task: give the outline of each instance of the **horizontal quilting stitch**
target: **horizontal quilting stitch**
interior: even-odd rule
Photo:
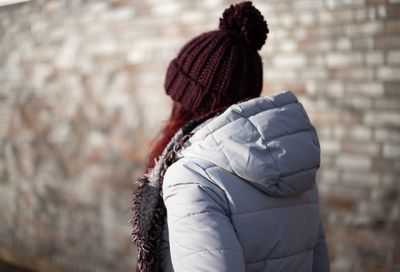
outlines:
[[[205,214],[210,214],[214,213],[215,214],[222,215],[226,216],[226,215],[216,211],[201,211],[199,212],[193,213],[189,213],[183,216],[178,218],[175,222],[177,222],[184,219],[194,216]]]
[[[184,256],[181,258],[185,258],[195,254],[197,254],[205,252],[222,251],[228,251],[235,252],[241,254],[242,254],[242,251],[237,250],[233,249],[217,248],[213,249],[206,249],[200,250]]]
[[[285,133],[274,137],[275,138],[269,139],[268,140],[269,142],[274,141],[275,141],[280,138],[288,136],[291,136],[295,134],[307,132],[309,132],[313,129],[311,127],[307,127],[307,128],[299,130],[294,131],[289,133]]]
[[[174,183],[170,185],[164,187],[164,189],[168,189],[174,187],[182,185],[201,185],[201,183],[197,182],[176,182],[178,183]]]
[[[302,254],[309,251],[311,251],[315,248],[309,248],[298,252],[296,252],[292,254],[282,256],[271,258],[266,257],[261,260],[258,261],[246,262],[247,265],[251,265],[256,263],[265,262],[269,260],[274,260],[287,258],[292,257],[297,255]]]
[[[240,213],[232,213],[232,216],[239,215],[239,216],[243,215],[247,215],[248,214],[261,212],[266,210],[277,209],[288,208],[296,206],[309,205],[314,204],[318,204],[318,201],[313,201],[315,202],[302,203],[290,205],[281,206],[273,207],[269,207],[255,211],[244,212]]]
[[[317,165],[307,168],[305,168],[295,171],[288,173],[283,174],[278,177],[283,178],[298,174],[299,173],[309,171],[314,169],[318,169],[319,165]]]

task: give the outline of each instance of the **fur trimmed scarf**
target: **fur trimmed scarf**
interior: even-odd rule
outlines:
[[[152,169],[147,173],[138,178],[136,190],[133,196],[132,218],[130,221],[133,227],[132,235],[132,239],[138,250],[136,272],[158,272],[162,271],[161,264],[161,254],[160,249],[162,241],[162,235],[166,213],[166,209],[163,202],[162,193],[162,182],[166,170],[175,160],[176,155],[183,145],[194,133],[195,128],[208,119],[221,113],[222,109],[218,109],[197,119],[192,120],[182,127],[172,138],[165,148]]]

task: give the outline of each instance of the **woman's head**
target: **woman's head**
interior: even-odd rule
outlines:
[[[167,70],[164,86],[166,92],[174,101],[171,115],[153,144],[148,158],[147,169],[151,168],[154,164],[154,160],[160,155],[166,145],[172,137],[185,123],[194,118],[247,99],[258,97],[262,91],[263,79],[263,71],[261,58],[258,52],[265,42],[269,31],[267,24],[262,15],[250,2],[246,1],[231,6],[224,11],[219,23],[219,29],[201,34],[195,37],[182,47],[177,57],[172,60]]]
[[[219,29],[201,34],[188,42],[180,51],[177,57],[172,60],[168,68],[164,85],[166,93],[170,95],[173,100],[178,102],[189,111],[204,113],[226,105],[230,105],[244,99],[256,97],[261,93],[263,81],[263,71],[261,58],[257,51],[260,50],[266,39],[269,31],[267,24],[260,12],[249,1],[230,6],[225,10],[219,24]]]

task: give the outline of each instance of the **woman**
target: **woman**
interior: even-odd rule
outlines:
[[[225,9],[219,25],[219,29],[201,34],[187,43],[168,67],[165,84],[166,91],[174,101],[171,117],[150,152],[146,174],[140,178],[134,197],[133,216],[133,239],[138,248],[137,271],[329,271],[329,259],[319,214],[318,194],[315,178],[320,162],[320,148],[315,128],[310,122],[304,109],[291,91],[281,92],[272,96],[260,97],[263,80],[262,61],[257,51],[264,45],[269,30],[266,22],[260,12],[249,2],[242,2]]]

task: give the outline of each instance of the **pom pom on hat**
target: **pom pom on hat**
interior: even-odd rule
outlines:
[[[267,24],[259,10],[254,7],[250,1],[246,1],[235,5],[232,5],[223,12],[223,16],[224,17],[220,18],[219,29],[231,31],[239,37],[243,39],[251,46],[252,46],[258,50],[263,46],[267,38],[269,31]]]

